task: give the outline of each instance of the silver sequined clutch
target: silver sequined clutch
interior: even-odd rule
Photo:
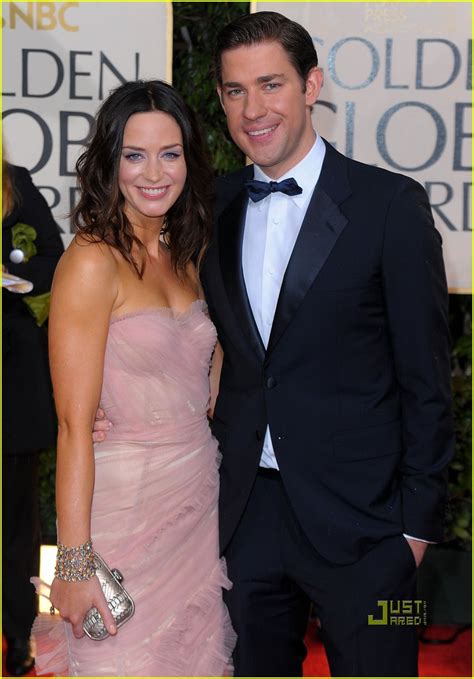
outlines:
[[[118,628],[131,618],[135,610],[135,605],[133,600],[124,588],[122,584],[123,578],[122,574],[115,568],[111,570],[98,553],[94,553],[94,557],[97,568],[96,573],[102,588],[103,592],[113,616],[117,627]],[[102,640],[110,636],[96,607],[92,607],[84,618],[83,627],[85,633],[93,640]]]

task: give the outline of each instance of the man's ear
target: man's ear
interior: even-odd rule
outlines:
[[[323,85],[324,78],[322,70],[318,67],[313,67],[309,72],[306,81],[306,89],[305,93],[306,99],[306,104],[310,106],[314,105],[319,97],[320,92]]]
[[[222,108],[225,114],[226,114],[225,108],[223,100],[223,93],[222,88],[218,85],[216,89],[220,102]]]

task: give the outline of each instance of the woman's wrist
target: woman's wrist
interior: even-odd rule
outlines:
[[[86,542],[78,546],[70,547],[58,542],[55,572],[55,577],[62,580],[70,582],[83,581],[91,579],[95,574],[97,568],[95,562],[92,542],[90,539]]]

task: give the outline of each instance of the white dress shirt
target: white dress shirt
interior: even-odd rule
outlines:
[[[326,149],[323,140],[318,135],[314,144],[308,154],[294,167],[278,179],[279,181],[293,176],[303,191],[300,195],[289,196],[280,192],[274,193],[255,203],[249,198],[246,216],[242,250],[242,269],[248,297],[255,321],[265,347],[267,347],[282,282],[310,200],[320,175]],[[269,427],[267,426],[260,466],[278,469]],[[254,165],[254,179],[268,182],[272,179],[266,175],[260,167]]]

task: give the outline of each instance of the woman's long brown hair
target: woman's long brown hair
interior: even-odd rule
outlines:
[[[141,112],[160,111],[172,116],[180,128],[183,139],[184,155],[187,167],[187,177],[183,191],[165,217],[163,237],[170,250],[172,264],[177,274],[183,274],[189,261],[194,261],[198,266],[209,241],[211,229],[211,207],[213,178],[207,152],[194,114],[175,89],[162,80],[128,82],[119,87],[106,99],[98,113],[94,132],[85,152],[79,158],[76,167],[81,196],[72,214],[72,223],[78,232],[92,239],[102,241],[114,247],[134,268],[139,277],[143,276],[146,257],[133,257],[132,250],[134,244],[143,255],[145,247],[134,233],[131,224],[124,211],[124,199],[118,187],[118,175],[125,126],[131,115]]]

